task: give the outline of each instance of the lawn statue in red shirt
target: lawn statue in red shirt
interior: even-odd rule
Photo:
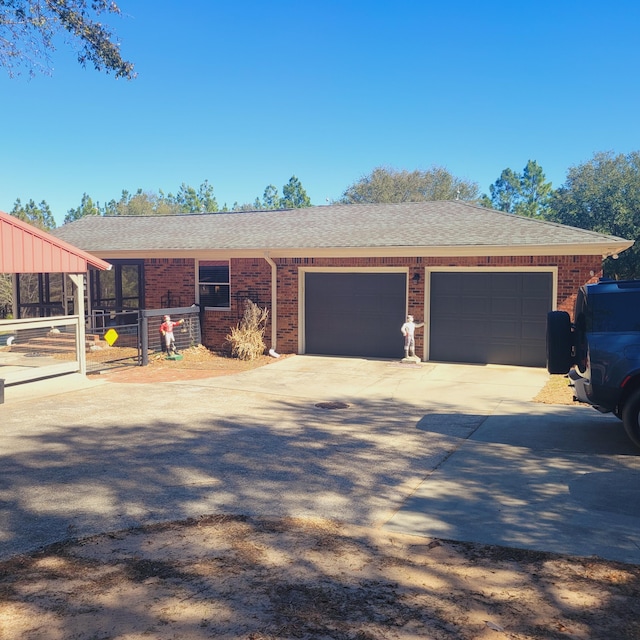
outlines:
[[[184,318],[174,322],[169,315],[165,315],[159,329],[163,340],[163,349],[169,355],[178,353],[175,343],[175,340],[173,330],[175,326],[182,325],[184,322]]]

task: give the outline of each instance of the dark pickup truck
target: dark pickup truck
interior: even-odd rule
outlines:
[[[568,313],[561,311],[550,311],[547,320],[547,368],[550,374],[567,374],[574,389],[574,400],[589,404],[603,412],[611,412],[622,420],[626,432],[635,445],[640,446],[640,280],[626,281],[601,280],[597,283],[585,285],[580,288],[576,301],[573,324]]]

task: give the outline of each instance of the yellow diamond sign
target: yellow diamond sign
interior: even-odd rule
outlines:
[[[115,343],[119,336],[117,332],[113,329],[111,327],[104,335],[104,339],[111,347]]]

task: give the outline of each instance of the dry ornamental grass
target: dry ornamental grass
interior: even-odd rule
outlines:
[[[244,314],[242,319],[236,327],[232,327],[231,333],[227,335],[227,340],[231,347],[231,355],[242,360],[254,360],[264,354],[266,347],[264,340],[264,336],[268,314],[268,310],[259,307],[250,300],[246,300]]]

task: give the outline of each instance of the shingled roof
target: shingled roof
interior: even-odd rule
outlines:
[[[103,257],[123,255],[186,255],[212,251],[229,256],[270,254],[276,256],[359,255],[585,255],[611,255],[626,250],[634,242],[617,237],[492,210],[461,201],[433,201],[415,203],[348,205],[334,205],[288,210],[158,216],[89,216],[56,229],[53,233],[67,242]]]

